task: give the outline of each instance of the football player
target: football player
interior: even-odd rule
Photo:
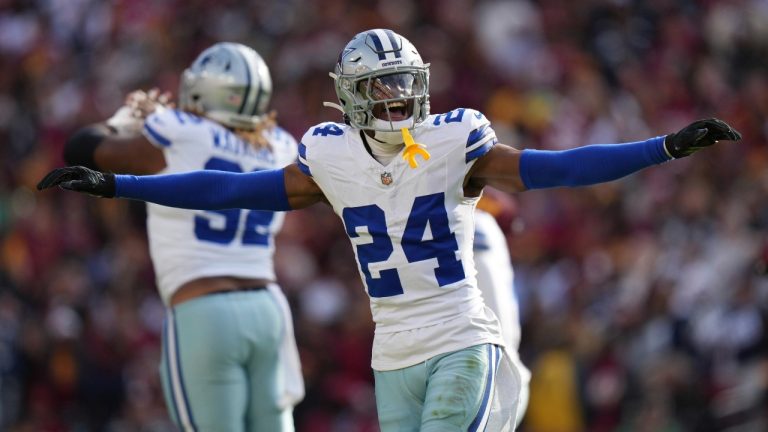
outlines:
[[[527,406],[529,392],[530,372],[523,364],[518,354],[521,336],[519,316],[519,307],[513,287],[514,273],[505,236],[494,215],[502,205],[499,194],[491,194],[485,193],[478,203],[475,213],[475,229],[473,246],[477,285],[481,292],[485,303],[494,313],[498,319],[506,349],[505,353],[519,372],[521,380],[519,410],[517,414],[517,423],[520,423]]]
[[[211,211],[192,211],[147,204],[147,226],[151,254],[161,298],[168,308],[162,339],[162,361],[160,369],[166,401],[171,417],[183,431],[293,431],[292,407],[303,397],[304,389],[287,301],[276,284],[273,266],[274,236],[282,224],[284,213],[269,211],[232,209]],[[232,172],[250,172],[280,168],[296,160],[297,144],[293,137],[275,124],[274,115],[266,113],[272,89],[268,67],[256,51],[238,43],[218,43],[203,51],[181,75],[178,109],[166,108],[167,94],[131,92],[125,106],[106,122],[82,128],[67,141],[64,157],[67,163],[107,171],[138,174],[173,173],[205,169]]]
[[[100,196],[145,200],[175,207],[209,209],[243,208],[279,211],[302,208],[317,202],[328,202],[342,220],[355,251],[360,273],[368,294],[376,327],[372,355],[379,420],[382,431],[497,431],[513,429],[520,404],[521,374],[504,352],[505,344],[496,315],[485,305],[476,283],[472,244],[475,205],[486,185],[511,193],[540,188],[588,185],[613,180],[671,159],[687,156],[720,140],[739,140],[739,133],[718,119],[698,121],[674,134],[623,144],[586,146],[564,151],[517,150],[498,142],[487,118],[475,109],[461,108],[442,114],[429,114],[429,68],[410,41],[390,30],[376,29],[359,33],[340,52],[333,76],[339,104],[332,104],[344,113],[344,123],[324,122],[309,129],[302,138],[297,162],[282,169],[240,174],[210,171],[156,176],[115,175],[77,167],[60,168],[49,173],[37,186],[41,189],[56,186]]]

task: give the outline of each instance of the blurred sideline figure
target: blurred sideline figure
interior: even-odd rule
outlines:
[[[339,53],[333,77],[339,103],[330,103],[344,113],[344,123],[326,122],[311,127],[300,140],[298,161],[282,169],[243,174],[211,171],[153,176],[114,175],[79,167],[58,168],[43,177],[37,189],[57,186],[98,196],[137,199],[181,208],[283,210],[302,208],[320,202],[328,202],[342,220],[354,250],[376,324],[372,354],[378,417],[381,431],[506,431],[514,429],[520,411],[522,376],[512,357],[495,314],[485,304],[477,285],[472,246],[475,207],[486,185],[510,193],[561,186],[583,186],[614,180],[651,166],[694,153],[721,140],[739,140],[740,134],[718,119],[699,120],[674,133],[636,142],[587,146],[561,151],[518,150],[499,143],[487,117],[475,110],[462,107],[440,115],[429,113],[429,65],[407,39],[388,29],[374,29],[358,33]]]
[[[521,336],[518,302],[513,288],[514,272],[510,257],[505,235],[499,226],[494,214],[501,205],[502,195],[487,190],[477,205],[475,213],[475,233],[473,247],[477,283],[486,304],[496,315],[499,320],[502,336],[507,346],[507,353],[520,372],[521,378],[521,385],[519,411],[517,417],[517,425],[521,422],[527,407],[531,373],[521,362],[518,352]]]
[[[303,396],[304,390],[289,308],[283,293],[276,284],[273,266],[274,236],[282,224],[284,213],[265,211],[232,209],[217,211],[188,211],[148,203],[147,230],[160,295],[167,307],[160,370],[168,410],[175,423],[184,431],[242,431],[277,432],[293,430],[292,408]],[[272,90],[269,69],[257,52],[245,45],[220,42],[203,51],[181,77],[178,111],[168,105],[168,94],[133,92],[114,116],[105,122],[80,129],[65,145],[65,162],[108,171],[136,174],[173,173],[204,169],[237,172],[248,172],[282,167],[296,160],[297,144],[292,136],[276,125],[274,113],[266,113]]]

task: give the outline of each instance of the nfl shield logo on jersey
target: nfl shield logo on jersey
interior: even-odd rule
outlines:
[[[385,172],[381,173],[381,183],[386,186],[390,185],[393,181],[392,174],[389,172]]]

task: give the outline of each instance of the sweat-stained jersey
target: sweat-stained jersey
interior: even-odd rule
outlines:
[[[341,217],[356,254],[361,276],[370,298],[372,315],[376,325],[372,363],[375,370],[391,370],[409,366],[437,355],[483,343],[503,344],[496,317],[484,304],[476,284],[473,257],[474,211],[478,198],[463,196],[463,180],[476,159],[488,152],[497,141],[488,120],[479,112],[462,108],[443,114],[430,116],[411,132],[416,143],[424,144],[431,155],[429,160],[418,159],[419,166],[413,169],[399,155],[386,165],[379,164],[365,149],[360,130],[339,123],[323,123],[312,128],[305,134],[299,147],[299,167],[317,183],[337,214]]]
[[[275,280],[272,259],[274,249],[273,235],[279,230],[285,215],[279,212],[232,209],[213,211],[193,211],[162,206],[148,203],[148,228],[151,256],[156,272],[158,288],[165,303],[169,304],[171,296],[182,284],[201,277],[226,276]],[[144,126],[144,136],[163,151],[167,167],[162,173],[177,173],[204,169],[240,172],[279,168],[296,160],[297,143],[289,133],[278,127],[264,132],[273,150],[257,149],[218,123],[178,110],[164,110],[147,117]]]

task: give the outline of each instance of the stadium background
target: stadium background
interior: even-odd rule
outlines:
[[[328,73],[345,42],[363,28],[389,27],[408,37],[432,65],[432,112],[463,106],[479,108],[489,116],[502,142],[521,147],[560,149],[589,143],[633,140],[675,131],[691,120],[708,116],[722,117],[742,132],[745,138],[615,183],[581,189],[528,192],[499,208],[498,217],[506,231],[516,270],[523,326],[522,357],[534,373],[531,402],[523,430],[548,432],[593,431],[768,431],[768,280],[765,276],[768,166],[768,3],[759,0],[697,1],[651,0],[427,1],[331,1],[132,0],[0,0],[0,431],[169,431],[157,373],[163,307],[156,295],[143,227],[143,205],[60,192],[37,193],[32,187],[47,170],[60,165],[63,139],[79,126],[109,117],[129,89],[157,87],[176,91],[179,73],[204,47],[223,39],[254,46],[269,63],[276,90],[272,100],[281,124],[298,137],[313,123],[341,117],[320,102],[336,100]],[[293,305],[308,394],[295,411],[298,432],[377,431],[369,358],[373,324],[341,222],[324,206],[292,213],[279,239],[277,262],[281,282]]]

